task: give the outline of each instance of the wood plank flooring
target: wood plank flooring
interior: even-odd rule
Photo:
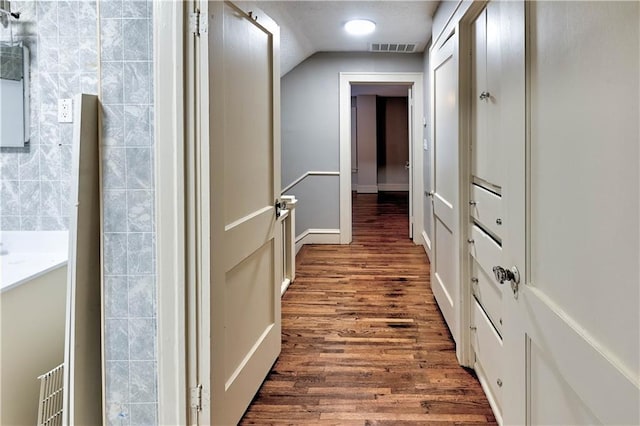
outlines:
[[[454,345],[430,290],[428,262],[422,247],[414,245],[408,238],[407,193],[382,193],[378,195],[354,195],[353,242],[350,246],[326,245],[305,246],[297,257],[297,276],[282,300],[283,345],[281,355],[240,424],[287,424],[298,425],[319,424],[354,425],[443,424],[495,424],[495,419],[478,382],[472,373],[460,367],[456,361]]]

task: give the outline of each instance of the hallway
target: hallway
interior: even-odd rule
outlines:
[[[353,200],[353,243],[347,246],[315,245],[303,247],[297,258],[297,278],[282,299],[282,353],[244,417],[241,424],[348,424],[367,425],[396,424],[495,424],[495,420],[481,387],[472,374],[458,365],[454,346],[429,287],[429,266],[423,249],[408,240],[408,198],[405,193],[373,194],[355,194]]]

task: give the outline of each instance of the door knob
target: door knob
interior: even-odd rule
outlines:
[[[490,98],[490,93],[485,91],[479,95],[479,99],[482,100],[486,100]]]
[[[504,284],[505,281],[511,281],[511,288],[514,295],[514,298],[518,299],[518,294],[520,279],[520,274],[518,270],[515,266],[508,270],[500,266],[494,266],[493,271],[496,279],[500,284]]]
[[[519,285],[520,279],[520,275],[518,270],[516,267],[512,267],[511,270],[506,269],[500,266],[493,266],[493,272],[496,279],[501,285],[506,281],[512,282]]]

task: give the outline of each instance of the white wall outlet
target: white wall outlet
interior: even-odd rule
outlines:
[[[69,123],[73,122],[73,104],[72,99],[68,98],[64,99],[58,99],[58,123]]]

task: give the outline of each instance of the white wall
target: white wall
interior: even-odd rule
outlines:
[[[423,72],[422,54],[389,54],[325,52],[316,54],[307,59],[282,78],[282,183],[284,187],[308,171],[339,171],[339,72]],[[301,200],[297,207],[296,228],[296,236],[310,228],[339,228],[339,178],[335,176],[320,176],[306,179],[313,179],[315,183],[311,184],[303,182],[288,192]]]

